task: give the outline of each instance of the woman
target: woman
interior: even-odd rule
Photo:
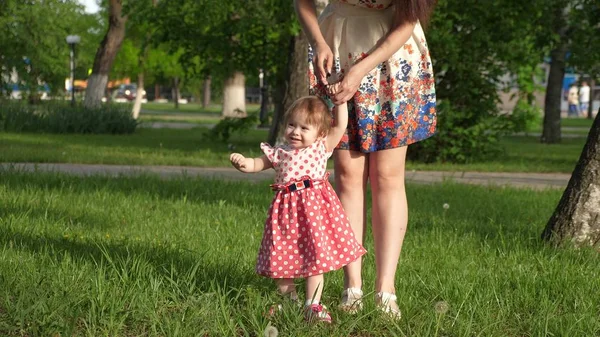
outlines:
[[[311,93],[323,97],[327,97],[326,85],[339,81],[339,89],[331,98],[333,104],[349,103],[349,121],[347,130],[334,154],[336,189],[358,239],[363,242],[366,220],[366,182],[370,182],[372,193],[372,229],[374,237],[376,266],[375,299],[379,308],[394,318],[400,318],[401,313],[396,301],[394,279],[406,228],[408,211],[404,183],[405,159],[408,145],[432,136],[436,125],[434,80],[430,57],[421,23],[428,20],[435,0],[332,0],[317,20],[313,0],[295,0],[296,12],[310,43],[312,63],[309,72]],[[344,268],[344,290],[340,307],[351,312],[362,309],[361,257]]]

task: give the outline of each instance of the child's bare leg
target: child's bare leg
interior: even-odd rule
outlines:
[[[276,283],[278,288],[278,292],[283,296],[289,296],[289,298],[293,300],[297,300],[298,298],[296,288],[294,281],[294,279],[288,278],[284,278],[280,279],[276,279],[275,282]]]
[[[323,274],[319,274],[321,275],[316,275],[307,277],[306,282],[306,305],[315,304],[321,303],[320,302],[323,288],[324,284],[324,278]]]

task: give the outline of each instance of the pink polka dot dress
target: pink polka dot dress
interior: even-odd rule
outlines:
[[[288,146],[272,147],[265,143],[261,143],[261,148],[271,162],[276,173],[274,186],[279,188],[269,208],[256,268],[258,274],[272,278],[302,278],[339,269],[367,252],[356,239],[338,197],[327,179],[326,162],[333,152],[327,152],[324,140],[317,140],[313,145],[302,149],[294,149]],[[280,189],[295,183],[304,181],[309,178],[314,186],[292,191]]]

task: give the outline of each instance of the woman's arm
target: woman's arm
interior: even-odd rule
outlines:
[[[314,0],[294,0],[294,7],[303,30],[307,36],[314,53],[313,61],[315,70],[315,74],[319,80],[320,79],[323,84],[327,84],[326,75],[330,74],[333,66],[333,54],[330,47],[327,44],[323,36],[319,26],[316,11]]]
[[[351,99],[356,92],[363,78],[379,64],[387,60],[403,46],[409,39],[417,22],[405,23],[398,25],[389,32],[384,39],[381,40],[373,51],[369,55],[352,66],[340,83],[339,89],[333,98],[333,103],[337,105],[344,103]]]

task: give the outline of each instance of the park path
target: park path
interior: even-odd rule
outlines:
[[[250,181],[255,182],[272,180],[274,175],[272,170],[265,171],[253,174],[244,174],[232,168],[222,168],[175,166],[142,166],[120,165],[76,164],[54,163],[0,163],[0,176],[2,170],[13,169],[19,171],[34,172],[38,171],[47,172],[58,172],[82,176],[92,175],[129,176],[144,174],[153,174],[165,178],[171,178],[181,176],[214,178],[232,180]],[[508,173],[472,172],[419,171],[410,170],[406,172],[406,181],[410,183],[431,184],[449,180],[459,183],[481,185],[507,186],[520,188],[541,189],[565,189],[571,174],[557,173]]]

